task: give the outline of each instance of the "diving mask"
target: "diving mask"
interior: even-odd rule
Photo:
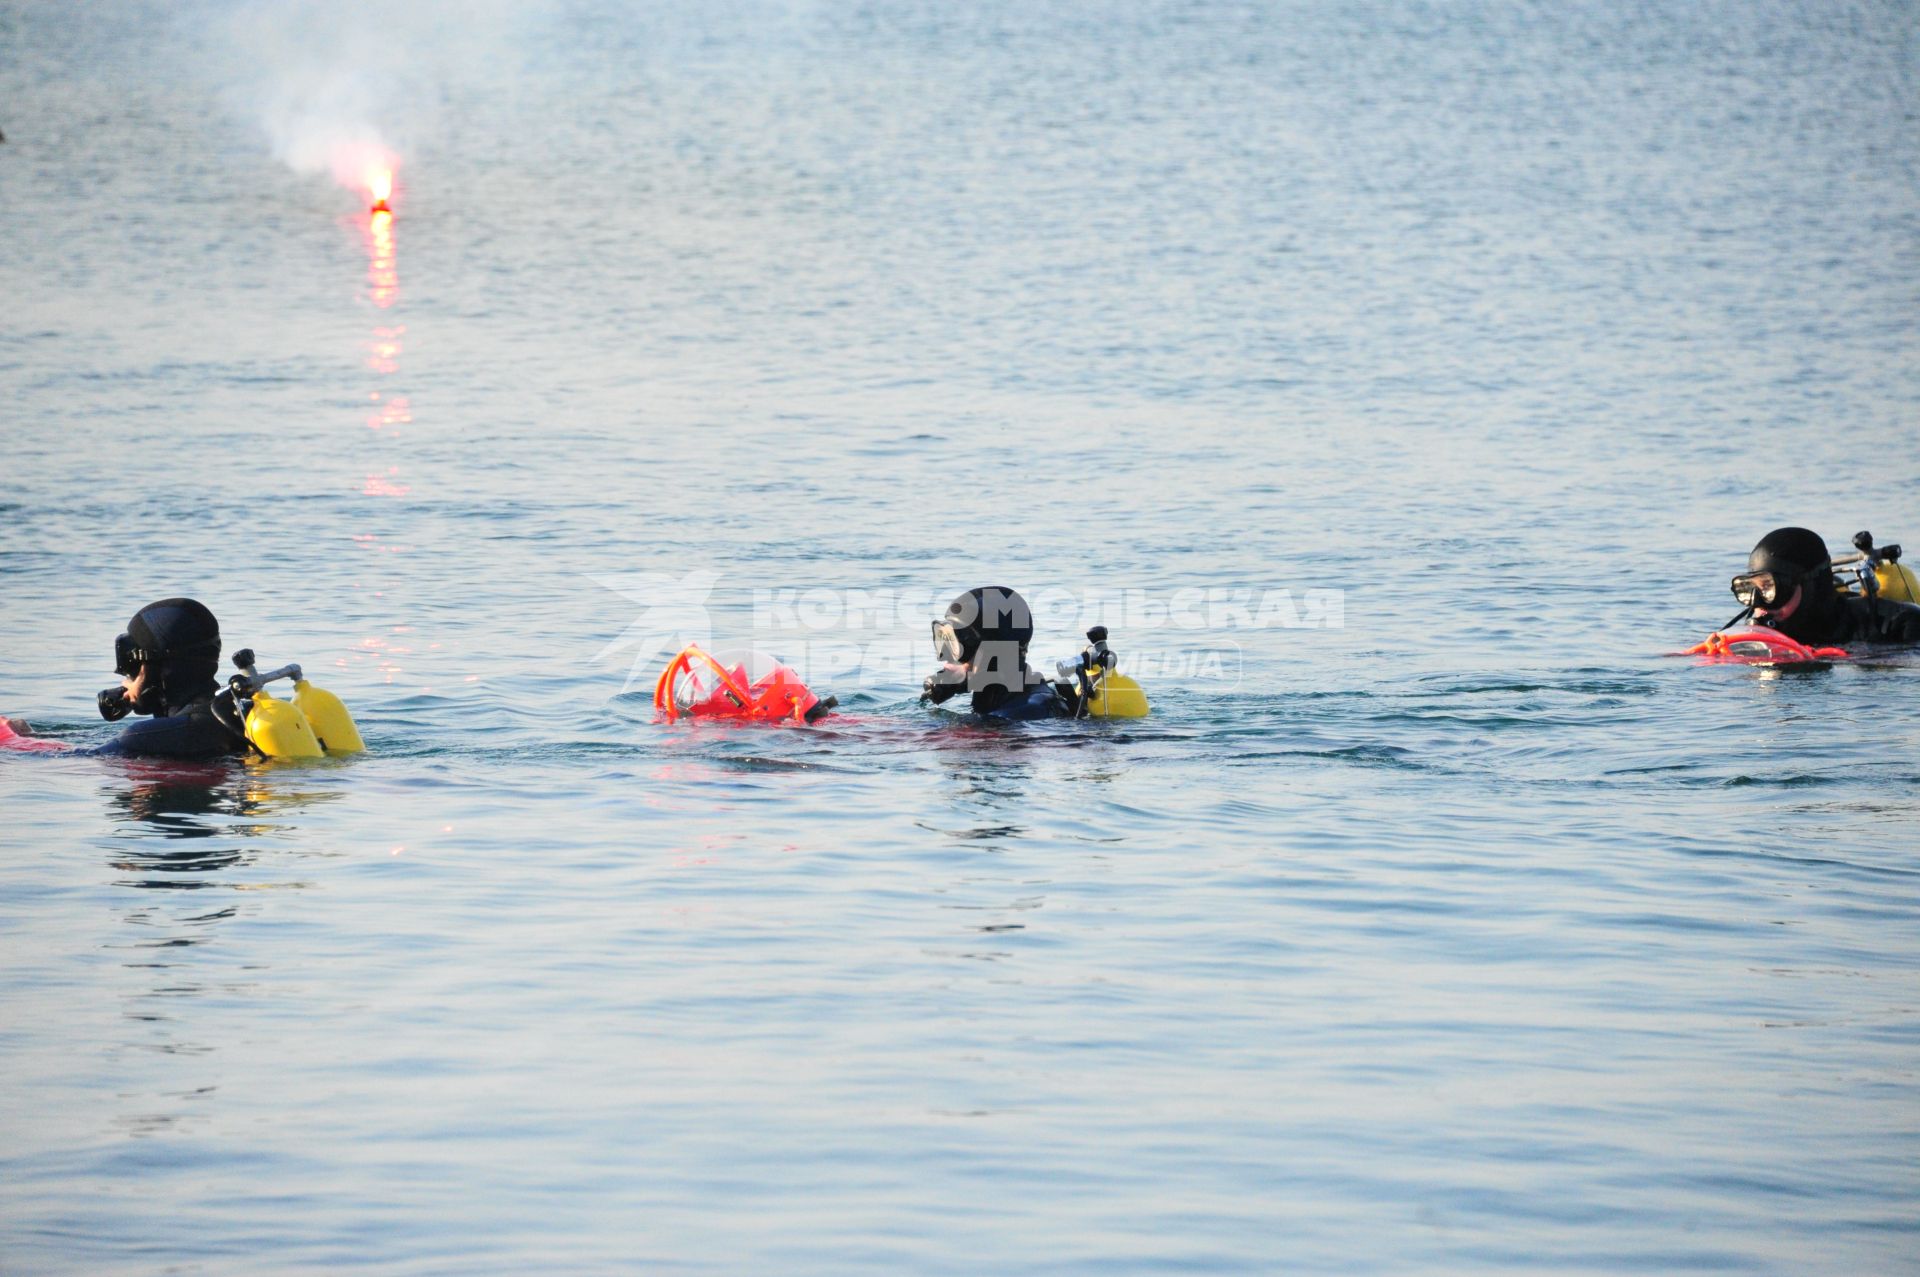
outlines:
[[[129,634],[123,633],[115,638],[115,673],[123,677],[131,678],[136,675],[145,656],[135,645]]]
[[[1813,575],[1817,569],[1809,572],[1785,575],[1769,570],[1739,574],[1731,579],[1731,591],[1744,607],[1772,607],[1791,594],[1792,590],[1806,578]]]
[[[948,619],[935,619],[931,625],[932,635],[937,657],[943,663],[956,665],[964,663],[965,657],[964,651],[955,627]]]
[[[109,722],[118,721],[141,707],[128,696],[124,687],[114,687],[101,690],[96,697],[98,709],[103,719]],[[130,679],[137,677],[147,654],[137,648],[129,634],[123,633],[115,638],[115,672],[123,678]]]

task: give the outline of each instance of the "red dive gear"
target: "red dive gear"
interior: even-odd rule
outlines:
[[[64,752],[74,748],[65,742],[34,736],[18,735],[4,718],[0,718],[0,749],[30,752]]]
[[[657,680],[653,705],[670,723],[682,715],[706,718],[726,718],[773,722],[784,721],[812,724],[825,716],[837,703],[834,697],[820,698],[812,693],[792,668],[756,652],[744,658],[719,658],[692,644],[672,658]]]
[[[1827,646],[1815,647],[1803,644],[1777,630],[1760,627],[1712,633],[1706,640],[1687,649],[1681,654],[1702,657],[1704,663],[1726,663],[1780,665],[1827,662],[1850,659],[1850,654],[1842,648]]]

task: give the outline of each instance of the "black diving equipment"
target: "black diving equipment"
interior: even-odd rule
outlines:
[[[1836,592],[1855,593],[1872,600],[1885,590],[1898,601],[1912,601],[1903,597],[1907,592],[1904,579],[1912,573],[1898,564],[1903,550],[1898,543],[1876,548],[1871,532],[1861,531],[1853,537],[1855,553],[1834,557],[1826,567],[1832,574]],[[1803,575],[1782,575],[1770,570],[1743,573],[1732,578],[1731,589],[1738,600],[1747,607],[1772,606],[1791,591],[1789,587],[1823,570],[1815,567]]]
[[[1900,545],[1875,546],[1873,534],[1863,530],[1852,536],[1853,553],[1833,557],[1822,539],[1809,529],[1790,527],[1773,530],[1761,539],[1750,554],[1746,571],[1732,578],[1731,589],[1744,608],[1719,629],[1722,633],[1751,616],[1758,616],[1765,627],[1786,631],[1799,642],[1824,643],[1847,626],[1839,621],[1847,600],[1866,603],[1865,618],[1880,617],[1879,603],[1920,604],[1920,578],[1902,562]]]
[[[102,689],[96,696],[97,705],[102,718],[109,722],[117,722],[136,710],[145,713],[164,713],[160,692],[160,678],[150,676],[137,702],[128,695],[124,686]],[[123,632],[115,638],[115,673],[126,679],[135,679],[146,665],[165,659],[170,653],[143,648],[127,633]]]
[[[110,723],[124,718],[133,711],[134,705],[122,685],[101,690],[97,695],[97,706],[102,718]],[[143,655],[135,646],[130,635],[123,632],[115,638],[115,673],[130,680],[138,674]]]
[[[136,612],[114,643],[115,671],[125,679],[141,677],[140,693],[130,701],[130,712],[159,715],[215,690],[221,641],[216,617],[195,599],[176,597],[152,602]],[[120,697],[102,697],[101,704],[103,715],[111,708],[117,711]]]
[[[1895,602],[1920,603],[1920,583],[1912,570],[1900,562],[1902,547],[1896,543],[1875,548],[1872,532],[1862,530],[1851,539],[1856,553],[1836,557],[1831,562],[1837,589],[1844,593],[1858,593],[1869,600],[1883,597]]]
[[[1056,663],[1058,681],[1045,679],[1028,666],[1027,653],[1035,629],[1027,600],[1007,587],[989,586],[972,589],[956,597],[931,624],[932,641],[942,668],[923,682],[922,699],[938,704],[964,690],[971,694],[974,712],[992,717],[1029,718],[1069,716],[1076,718],[1141,718],[1149,713],[1147,698],[1137,682],[1118,671],[1118,660],[1107,644],[1108,630],[1099,624],[1086,631],[1090,646],[1075,660]]]

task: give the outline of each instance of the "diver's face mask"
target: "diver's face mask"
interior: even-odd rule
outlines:
[[[129,634],[121,633],[115,640],[115,672],[122,677],[131,678],[136,676],[144,656],[136,647]]]
[[[1768,570],[1740,574],[1732,578],[1731,591],[1742,606],[1750,608],[1771,608],[1784,602],[1792,596],[1794,589],[1824,568],[1805,572],[1783,574]]]
[[[944,664],[964,664],[964,651],[955,627],[950,621],[943,619],[935,619],[931,625],[933,641],[937,658]]]
[[[1779,601],[1782,593],[1780,578],[1772,571],[1740,574],[1732,578],[1731,590],[1739,603],[1746,607],[1769,606]]]
[[[96,700],[100,715],[108,722],[118,721],[136,710],[145,713],[156,712],[153,706],[158,690],[156,678],[150,678],[138,701],[130,698],[124,686],[104,689],[98,693]],[[125,679],[137,678],[149,655],[140,650],[128,634],[122,633],[115,639],[115,672]]]

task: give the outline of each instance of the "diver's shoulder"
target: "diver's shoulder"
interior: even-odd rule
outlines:
[[[219,722],[212,710],[212,698],[211,694],[192,700],[164,715],[128,724],[114,741],[100,752],[131,756],[150,756],[180,758],[208,758],[236,752],[242,747]]]

